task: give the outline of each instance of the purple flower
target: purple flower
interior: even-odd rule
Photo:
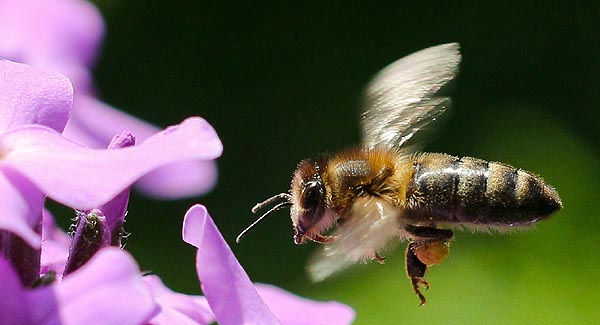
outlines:
[[[72,87],[69,81],[63,76],[44,69],[38,69],[4,60],[0,60],[0,135],[15,131],[24,125],[41,124],[53,132],[62,131],[69,116],[72,102]],[[38,278],[40,258],[39,245],[39,234],[41,230],[41,221],[44,196],[30,180],[10,166],[4,164],[6,152],[0,149],[0,191],[3,195],[0,205],[0,230],[0,251],[9,259],[17,271],[24,285],[30,285]]]
[[[196,268],[203,292],[216,319],[219,324],[300,324],[350,324],[354,318],[354,311],[348,306],[335,302],[316,302],[293,295],[273,286],[260,284],[253,284],[235,257],[204,207],[200,205],[195,205],[186,212],[182,233],[184,241],[198,248],[196,262]]]
[[[72,89],[67,78],[45,70],[0,59],[0,182],[0,189],[4,195],[0,205],[0,252],[9,261],[19,277],[22,286],[31,287],[39,279],[42,261],[60,266],[62,262],[59,258],[49,262],[40,256],[40,235],[43,230],[42,218],[45,196],[82,211],[75,239],[83,239],[75,242],[65,269],[67,273],[73,272],[84,264],[101,248],[108,244],[119,246],[122,233],[122,224],[131,184],[141,176],[159,167],[182,161],[214,159],[221,153],[222,146],[213,129],[201,118],[191,118],[151,137],[143,145],[112,150],[92,150],[65,139],[60,133],[69,115],[72,97]],[[129,133],[117,138],[113,147],[122,147],[133,142]],[[94,236],[100,230],[104,241],[95,241],[96,246],[83,249],[76,249],[90,243],[88,236]],[[43,270],[50,271],[47,263]]]
[[[179,125],[173,126],[157,134],[141,145],[117,150],[92,150],[71,142],[52,129],[38,125],[27,125],[0,135],[0,174],[7,179],[0,178],[0,183],[17,204],[4,202],[0,204],[0,213],[8,217],[1,218],[0,227],[14,232],[26,240],[34,247],[39,246],[39,239],[33,227],[39,220],[43,198],[40,192],[57,201],[75,209],[88,210],[103,205],[126,189],[137,179],[155,168],[176,162],[197,159],[212,159],[220,155],[222,149],[220,141],[210,126],[201,118],[190,118]]]
[[[186,214],[182,233],[185,240],[198,248],[197,261],[197,270],[206,298],[175,293],[165,287],[155,275],[142,279],[150,293],[152,301],[159,305],[160,309],[153,313],[151,322],[158,324],[208,324],[214,319],[223,324],[253,323],[276,324],[280,321],[287,324],[301,323],[324,324],[348,324],[354,317],[354,313],[349,307],[333,302],[322,303],[310,301],[290,294],[280,289],[266,285],[253,285],[235,258],[203,206],[194,206]],[[64,237],[55,229],[50,214],[44,214],[42,261],[42,273],[52,274],[48,271],[60,272],[59,267],[66,264],[64,281],[59,284],[53,284],[50,289],[35,289],[31,290],[43,303],[31,307],[27,315],[43,314],[46,318],[69,313],[77,320],[99,315],[90,311],[85,314],[78,314],[79,308],[69,309],[68,300],[80,301],[86,297],[77,297],[85,291],[77,289],[86,285],[85,281],[72,280],[84,270],[91,270],[84,274],[103,274],[110,271],[113,266],[107,263],[98,265],[92,262],[106,250],[106,246],[113,245],[114,231],[109,225],[118,225],[123,222],[127,203],[122,192],[101,208],[80,213],[77,227],[65,264],[67,246]],[[7,286],[18,296],[27,296],[27,290],[14,275]],[[73,297],[62,303],[54,292],[67,292]],[[105,290],[120,297],[120,287],[115,286]],[[84,287],[87,296],[96,297],[95,288]],[[132,306],[118,302],[117,313]],[[29,265],[29,274],[39,272],[34,265]],[[68,283],[72,283],[73,292],[63,288]],[[0,272],[15,273],[8,266]],[[110,300],[104,307],[108,308],[116,301]],[[22,318],[26,322],[34,322],[38,320]],[[106,318],[100,318],[101,322],[111,322]],[[93,306],[79,306],[85,308],[93,310]],[[10,310],[16,306],[0,307]],[[141,311],[136,319],[143,319]],[[117,233],[117,239],[123,233]],[[300,318],[297,311],[302,311]]]
[[[114,150],[92,150],[65,139],[60,133],[69,115],[72,97],[72,89],[68,80],[60,75],[41,69],[0,59],[0,189],[4,196],[0,203],[0,229],[8,230],[24,240],[33,248],[40,246],[39,235],[44,195],[75,209],[86,210],[100,207],[129,187],[136,180],[157,168],[180,162],[204,160],[212,160],[220,155],[223,147],[212,127],[201,118],[190,118],[179,125],[171,127],[149,138],[142,145]]]
[[[131,184],[142,177],[146,192],[165,197],[187,196],[208,190],[214,181],[216,172],[213,160],[221,154],[222,145],[212,127],[200,117],[190,118],[163,131],[112,108],[94,99],[89,69],[94,60],[103,31],[103,23],[96,9],[87,2],[72,0],[1,0],[0,5],[0,56],[60,71],[70,77],[75,87],[60,74],[0,59],[0,191],[4,194],[0,204],[0,291],[5,299],[0,299],[0,323],[53,324],[116,324],[174,323],[207,324],[215,320],[222,324],[255,323],[259,324],[300,323],[346,324],[353,320],[354,312],[347,306],[334,302],[316,302],[301,298],[269,285],[252,285],[203,206],[193,206],[186,215],[183,232],[184,240],[198,248],[196,268],[206,297],[178,294],[166,288],[157,276],[143,277],[133,259],[119,248],[124,234],[123,226]],[[72,240],[55,227],[51,214],[43,209],[45,196],[79,211]],[[89,148],[105,145],[114,134],[120,134],[106,151]],[[142,144],[135,146],[133,136],[122,130],[130,130]]]
[[[157,306],[150,292],[143,282],[141,274],[134,260],[125,252],[116,248],[106,248],[97,253],[87,264],[60,282],[32,289],[23,287],[10,263],[0,255],[0,287],[3,297],[0,301],[0,324],[144,324],[157,312]]]
[[[159,310],[151,320],[151,324],[178,324],[182,325],[189,324],[210,324],[215,320],[205,297],[199,296],[192,296],[174,292],[165,286],[158,276],[154,275],[144,276],[144,281],[150,290],[154,299],[160,308]]]
[[[335,302],[318,302],[299,297],[271,285],[252,283],[226,243],[203,206],[197,205],[189,209],[184,218],[183,233],[184,240],[198,248],[196,264],[197,271],[205,296],[184,295],[168,289],[156,275],[145,276],[142,281],[147,287],[153,299],[159,307],[149,322],[153,324],[210,324],[215,320],[221,324],[350,324],[354,318],[354,311],[348,306]],[[65,244],[58,245],[64,251],[68,250]],[[79,271],[69,275],[65,275],[65,279],[69,279]],[[42,259],[49,252],[42,250]]]
[[[85,1],[75,0],[2,0],[0,4],[0,57],[11,60],[38,66],[50,68],[66,75],[75,83],[78,91],[90,92],[91,88],[91,78],[89,69],[95,61],[104,32],[104,24],[98,11],[92,4]]]
[[[350,324],[354,318],[354,311],[348,306],[335,302],[317,302],[296,296],[274,286],[263,284],[253,284],[231,251],[203,206],[197,205],[189,209],[184,218],[183,233],[184,240],[198,248],[196,267],[205,297],[180,294],[166,288],[158,276],[152,275],[144,277],[143,281],[149,290],[155,302],[159,305],[159,309],[154,313],[150,323],[155,324],[209,324],[216,320],[221,324]],[[67,245],[54,243],[54,247],[62,247],[63,252],[67,250]],[[50,252],[42,249],[42,259]],[[69,279],[72,275],[65,274],[65,278]],[[64,258],[65,254],[57,254]]]
[[[181,161],[214,159],[222,153],[222,146],[216,134],[210,125],[200,117],[189,118],[178,125],[172,126],[157,134],[138,146],[124,148],[117,150],[93,150],[67,140],[54,130],[38,125],[25,126],[0,135],[0,153],[3,157],[2,165],[8,166],[21,173],[51,198],[68,206],[79,209],[91,209],[106,203],[142,176],[158,167]]]
[[[159,128],[113,108],[95,99],[92,79],[90,70],[96,58],[104,32],[104,24],[98,10],[90,3],[80,0],[1,0],[0,5],[0,56],[11,60],[49,68],[67,75],[74,84],[75,92],[73,111],[64,132],[65,137],[92,148],[105,148],[114,135],[127,130],[135,134],[140,143],[161,130]],[[215,162],[210,159],[194,159],[189,161],[181,161],[159,167],[142,176],[138,182],[140,189],[148,195],[166,198],[178,198],[204,193],[211,189],[216,181],[217,174]]]

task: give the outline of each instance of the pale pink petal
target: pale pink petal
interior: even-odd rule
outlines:
[[[186,295],[174,292],[166,287],[158,276],[150,275],[142,278],[150,290],[155,300],[160,305],[160,311],[155,317],[150,320],[150,324],[176,324],[180,325],[207,324],[214,322],[214,317],[207,302],[206,297]]]
[[[257,292],[249,278],[235,257],[214,223],[208,214],[205,207],[200,205],[195,205],[189,209],[184,218],[184,223],[182,232],[184,241],[198,248],[196,263],[196,268],[203,292],[206,297],[218,323],[223,325],[232,324],[280,324],[277,320]]]
[[[335,301],[321,302],[308,299],[294,295],[273,285],[261,284],[256,283],[255,286],[258,292],[273,313],[283,324],[290,325],[301,325],[306,324],[317,325],[321,324],[326,325],[336,325],[351,324],[355,317],[355,313],[353,309],[346,305]]]
[[[26,124],[42,124],[61,132],[65,126],[71,110],[73,101],[73,89],[70,81],[63,75],[44,69],[0,59],[0,133]]]
[[[222,144],[211,126],[201,118],[190,118],[176,126],[172,126],[148,139],[142,145],[114,150],[95,150],[83,147],[65,139],[59,134],[47,128],[36,126],[26,127],[0,135],[0,165],[8,165],[21,172],[51,198],[68,206],[79,209],[89,209],[97,207],[107,202],[133,183],[137,179],[156,168],[181,161],[214,159],[222,153]]]

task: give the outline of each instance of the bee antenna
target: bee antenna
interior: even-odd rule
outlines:
[[[291,202],[291,200],[292,196],[288,193],[281,193],[269,198],[262,202],[255,205],[251,210],[253,214],[256,214],[259,210],[272,203],[280,199],[284,199],[287,202]]]
[[[286,201],[285,202],[281,202],[270,209],[245,229],[238,235],[236,239],[236,243],[239,243],[244,235],[250,230],[263,221],[266,217],[279,210],[283,208],[292,206],[292,202]],[[274,201],[276,196],[269,199],[262,203],[258,204],[255,208],[260,205],[260,207],[256,209],[257,210],[269,203]],[[255,212],[255,209],[253,208],[253,212]]]

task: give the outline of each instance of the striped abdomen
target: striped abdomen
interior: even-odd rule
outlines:
[[[479,224],[490,226],[525,226],[544,218],[561,208],[562,204],[557,192],[540,178],[526,171],[503,164],[467,157],[460,158],[443,154],[427,154],[415,156],[413,163],[413,175],[407,187],[406,196],[406,209],[405,218],[421,223],[446,223]]]

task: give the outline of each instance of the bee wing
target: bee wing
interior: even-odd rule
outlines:
[[[419,132],[419,137],[426,132],[422,131],[433,121],[437,120],[450,106],[451,102],[450,98],[439,95],[441,88],[456,77],[461,56],[458,43],[449,43],[428,48],[414,53],[400,59],[391,64],[378,73],[369,84],[365,92],[361,123],[363,145],[369,148],[378,146],[399,147],[418,143],[414,136]]]
[[[361,197],[356,200],[344,222],[339,225],[334,235],[337,239],[331,243],[323,245],[322,249],[312,257],[307,268],[310,278],[316,282],[321,281],[333,274],[359,262],[367,262],[375,257],[375,253],[383,249],[389,240],[400,235],[400,225],[398,219],[399,209],[380,199],[369,197]]]

